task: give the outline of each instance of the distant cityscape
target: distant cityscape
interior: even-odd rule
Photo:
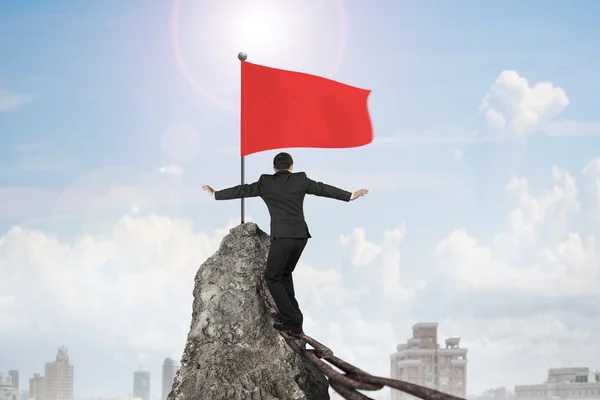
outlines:
[[[0,400],[74,400],[74,367],[69,362],[68,348],[61,346],[58,350],[55,361],[46,363],[44,376],[36,372],[30,379],[28,390],[22,390],[19,371],[9,369],[8,374],[0,373]],[[88,400],[150,400],[151,391],[150,382],[150,372],[141,370],[133,372],[133,391],[130,397],[93,398]],[[162,370],[162,377],[161,400],[166,400],[171,390],[173,382],[179,366],[172,358],[166,358],[163,363]]]
[[[396,346],[396,351],[390,355],[390,377],[396,379],[432,388],[456,396],[467,399],[467,349],[460,347],[460,337],[447,338],[444,342],[445,347],[440,346],[437,333],[438,323],[422,323],[412,325],[413,335],[406,342]],[[517,385],[512,392],[503,387],[489,389],[479,396],[469,396],[469,400],[600,400],[600,372],[593,372],[587,367],[568,367],[566,368],[552,368],[548,370],[548,378],[546,382],[535,384]],[[369,397],[379,400],[408,400],[416,397],[393,389],[390,397],[373,392],[366,393]],[[331,393],[331,400],[339,400],[344,398],[336,393]]]
[[[390,355],[390,377],[428,387],[459,397],[467,399],[467,349],[460,346],[461,338],[451,337],[444,340],[444,348],[440,345],[438,337],[438,324],[421,322],[412,326],[412,336],[406,342],[396,346],[396,351]],[[600,400],[600,372],[594,372],[588,367],[567,367],[563,368],[549,368],[546,382],[515,386],[513,391],[500,387],[488,389],[478,396],[469,396],[468,400]],[[74,400],[74,367],[70,364],[67,347],[61,346],[58,350],[54,361],[45,364],[44,376],[36,372],[29,380],[28,390],[23,390],[18,370],[9,370],[7,374],[0,373],[0,400]],[[88,400],[151,400],[150,371],[139,370],[133,372],[133,391],[129,397],[93,398]],[[162,367],[160,399],[166,400],[170,392],[179,364],[171,358],[165,358]],[[377,400],[410,400],[413,396],[393,390],[391,396],[377,392],[369,392],[368,396]],[[340,395],[330,390],[331,400],[343,399]]]

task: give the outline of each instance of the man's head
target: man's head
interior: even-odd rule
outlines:
[[[276,172],[278,171],[287,170],[292,171],[293,167],[293,160],[290,154],[284,152],[280,152],[282,153],[277,154],[274,159],[273,162],[273,167]]]

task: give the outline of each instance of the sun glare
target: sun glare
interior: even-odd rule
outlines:
[[[237,44],[240,48],[246,49],[250,52],[283,51],[291,39],[290,34],[290,26],[291,20],[282,9],[262,8],[258,9],[254,8],[246,10],[242,8],[235,11],[234,22],[230,25],[232,35],[231,40]]]
[[[239,106],[234,99],[239,99],[239,62],[236,57],[239,52],[247,53],[249,62],[332,77],[342,62],[346,40],[346,18],[342,0],[255,0],[251,2],[244,0],[231,0],[215,2],[195,2],[191,0],[174,0],[171,18],[172,22],[171,40],[178,67],[184,77],[194,89],[211,102],[226,109],[237,112]]]

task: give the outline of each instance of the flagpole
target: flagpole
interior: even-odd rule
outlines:
[[[242,148],[243,134],[242,127],[244,115],[243,114],[243,98],[241,98],[240,108],[241,112],[240,119],[240,145]],[[245,160],[244,156],[241,156],[241,185],[245,185]],[[245,224],[245,205],[244,198],[241,198],[241,224]],[[239,52],[238,57],[239,61],[243,63],[247,58],[247,54],[244,52]],[[241,85],[245,84],[244,83],[243,78],[243,71],[241,77]],[[244,68],[240,65],[242,70]]]

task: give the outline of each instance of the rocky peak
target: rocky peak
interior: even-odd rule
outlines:
[[[272,320],[265,308],[258,290],[258,277],[263,274],[270,242],[269,236],[253,223],[245,223],[236,227],[223,239],[217,252],[203,263],[196,274],[191,325],[181,362],[181,367],[176,376],[168,400],[329,400],[328,383],[324,375],[306,362],[289,347],[281,336],[272,326]]]

